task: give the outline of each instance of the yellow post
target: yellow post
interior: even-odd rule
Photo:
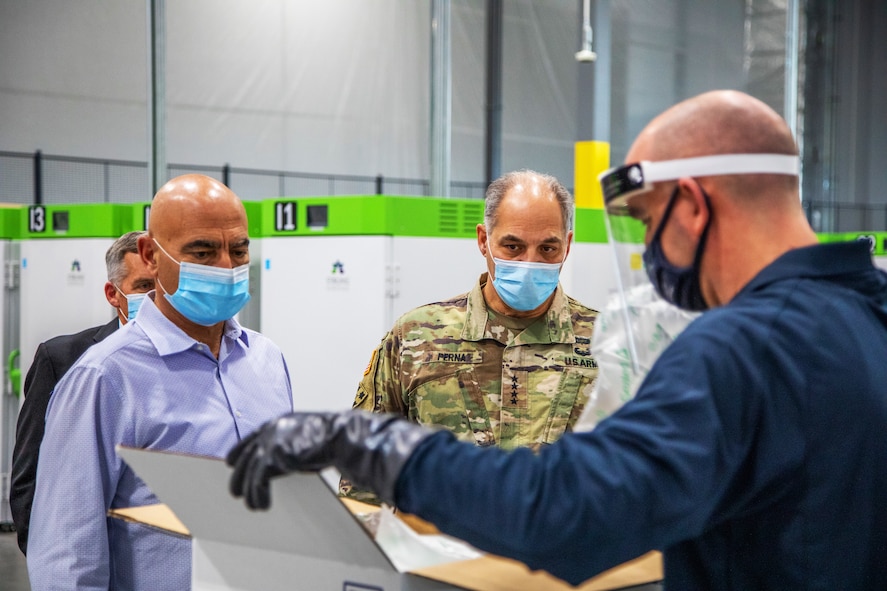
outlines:
[[[588,208],[603,209],[603,198],[601,188],[597,178],[599,174],[610,168],[610,143],[600,141],[581,141],[575,143],[574,184],[574,195],[577,208]]]

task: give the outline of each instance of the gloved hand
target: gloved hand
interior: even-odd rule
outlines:
[[[385,502],[393,503],[396,482],[403,466],[417,445],[435,431],[395,416],[356,411],[345,411],[337,413],[290,413],[267,423],[243,440],[230,451],[226,460],[234,469],[230,482],[230,491],[235,496],[244,496],[247,505],[254,509],[267,509],[270,505],[269,478],[295,471],[317,471],[329,466],[334,466],[357,486],[372,490]]]

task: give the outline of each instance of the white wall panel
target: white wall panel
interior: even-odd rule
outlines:
[[[403,0],[296,2],[288,0],[178,0],[166,2],[167,161],[174,163],[328,173],[428,178],[430,2]],[[146,8],[144,0],[103,0],[0,2],[0,150],[135,160],[146,159]],[[552,173],[571,186],[576,92],[574,53],[578,27],[578,4],[567,0],[511,0],[504,5],[504,45],[502,170],[529,167]],[[453,180],[483,180],[485,24],[484,1],[454,0],[452,6],[453,48]]]

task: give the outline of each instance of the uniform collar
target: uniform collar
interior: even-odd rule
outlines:
[[[137,316],[132,322],[136,323],[144,332],[161,356],[176,354],[194,347],[199,343],[183,331],[158,310],[154,301],[157,291],[151,291],[143,301]],[[233,346],[238,339],[245,347],[249,346],[248,335],[234,318],[226,321],[223,333],[223,339],[229,341],[229,346]]]
[[[870,250],[868,242],[858,240],[849,242],[820,244],[789,250],[761,271],[739,292],[738,297],[745,293],[750,293],[776,281],[795,278],[825,278],[864,272],[873,268]]]
[[[518,335],[507,345],[518,345],[540,343],[572,343],[575,339],[572,323],[572,317],[568,299],[559,283],[548,311],[533,324]],[[489,310],[483,295],[482,289],[489,279],[487,273],[483,273],[468,295],[466,319],[461,338],[467,341],[477,341],[485,339],[501,340],[489,330]]]

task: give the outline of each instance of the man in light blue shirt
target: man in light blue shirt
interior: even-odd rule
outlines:
[[[88,350],[63,378],[52,395],[46,417],[46,434],[40,452],[28,555],[28,567],[33,591],[50,589],[180,591],[191,588],[191,541],[105,516],[109,509],[151,504],[160,502],[115,452],[115,444],[218,457],[268,419],[292,410],[292,395],[286,366],[280,350],[264,336],[240,326],[233,317],[248,300],[249,241],[245,211],[236,195],[216,180],[200,175],[184,175],[163,186],[152,203],[149,234],[139,241],[139,252],[158,286],[142,303],[138,318]]]

